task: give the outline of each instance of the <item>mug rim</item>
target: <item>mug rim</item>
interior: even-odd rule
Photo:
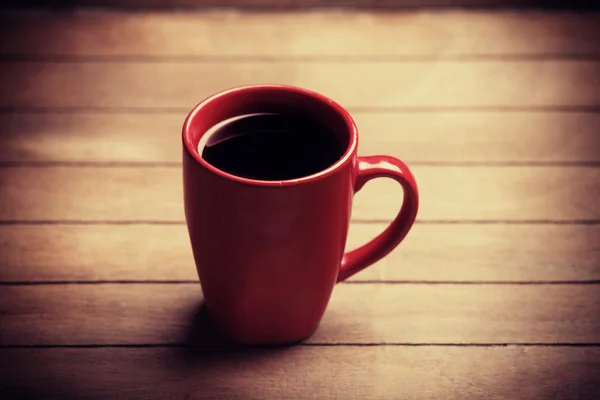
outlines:
[[[345,166],[356,152],[358,141],[358,132],[355,122],[348,112],[339,104],[326,96],[311,90],[290,85],[274,84],[257,84],[232,87],[215,93],[207,97],[195,105],[185,118],[182,129],[182,138],[186,151],[196,163],[217,176],[240,183],[248,185],[266,187],[280,187],[293,186],[316,181],[332,175]],[[247,178],[231,174],[215,167],[201,157],[190,133],[193,121],[203,110],[206,106],[221,97],[237,93],[241,95],[245,92],[263,89],[276,90],[301,94],[319,102],[332,110],[342,118],[345,126],[345,133],[348,137],[348,144],[344,153],[337,161],[328,167],[313,174],[297,178],[282,180],[263,180]]]

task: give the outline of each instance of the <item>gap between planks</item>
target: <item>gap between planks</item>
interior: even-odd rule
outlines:
[[[180,168],[182,163],[174,162],[153,162],[135,161],[131,162],[125,161],[92,162],[78,161],[0,161],[0,168],[8,168],[27,167],[36,168],[57,167],[80,168],[137,168],[142,167],[153,168]],[[416,166],[437,167],[452,166],[465,167],[554,167],[560,168],[569,167],[583,167],[596,168],[600,167],[600,161],[495,161],[427,161],[413,160],[408,162],[412,165]]]
[[[65,219],[41,220],[43,219],[31,220],[21,220],[5,219],[0,221],[0,225],[10,226],[29,225],[36,226],[51,225],[87,225],[94,226],[101,225],[112,226],[135,225],[141,226],[148,225],[166,226],[171,225],[184,225],[187,223],[183,220],[146,220],[142,219],[132,220],[87,220]],[[531,220],[504,220],[500,219],[460,220],[415,219],[415,224],[440,225],[596,225],[600,224],[600,219],[545,220],[541,219]],[[352,219],[354,223],[371,225],[374,224],[385,224],[391,221],[387,219]]]
[[[520,285],[536,285],[540,286],[545,285],[600,285],[600,280],[584,280],[562,281],[438,281],[434,280],[410,281],[378,280],[365,280],[356,279],[338,283],[341,284],[374,284],[397,285]],[[36,286],[59,285],[166,285],[176,285],[199,284],[199,280],[107,280],[85,281],[72,280],[70,281],[0,281],[0,286]]]
[[[548,61],[600,61],[600,54],[578,54],[502,55],[487,54],[467,55],[405,55],[397,56],[389,55],[367,56],[335,56],[331,55],[309,56],[226,56],[204,55],[158,55],[154,56],[132,55],[119,55],[115,56],[93,55],[0,55],[0,63],[8,62],[69,63],[157,63],[234,63],[238,62],[247,63],[295,62],[300,63],[314,63],[329,62],[342,64],[346,63],[350,64],[364,62],[378,63],[401,62],[421,62],[425,63],[446,62],[461,62],[465,63],[487,61],[507,62]]]
[[[328,343],[307,343],[301,342],[293,345],[293,347],[300,348],[325,347],[347,347],[351,348],[356,347],[415,347],[450,348],[454,347],[477,348],[481,347],[486,348],[526,348],[530,347],[549,348],[589,348],[600,347],[600,342],[596,343],[494,343],[378,343],[360,343],[350,342]],[[111,344],[86,344],[64,345],[0,345],[0,350],[53,349],[162,349],[175,348],[190,349],[197,348],[220,349],[242,349],[246,350],[255,349],[264,349],[266,346],[261,346],[230,344],[184,344],[162,343],[147,344],[141,343],[115,343]],[[291,346],[277,346],[275,348],[288,348]]]
[[[361,112],[382,114],[399,113],[412,113],[429,114],[441,112],[461,113],[470,112],[499,112],[506,113],[510,112],[521,113],[535,112],[560,113],[580,113],[595,114],[600,113],[600,106],[594,105],[566,105],[521,105],[517,106],[507,105],[476,105],[454,106],[357,106],[344,107],[351,113]],[[42,106],[30,105],[26,106],[12,105],[0,106],[0,114],[6,115],[15,114],[52,114],[65,115],[82,113],[119,115],[128,114],[161,114],[166,115],[188,113],[193,105],[183,106],[139,106],[135,105],[107,106]]]

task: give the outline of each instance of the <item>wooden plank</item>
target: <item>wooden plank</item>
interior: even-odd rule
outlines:
[[[0,25],[7,34],[0,36],[0,54],[19,55],[104,56],[155,56],[159,57],[178,56],[220,57],[224,56],[267,57],[332,57],[341,56],[384,57],[429,57],[481,56],[485,57],[527,55],[587,55],[600,53],[600,45],[597,39],[600,13],[576,14],[532,11],[470,12],[457,11],[433,12],[425,10],[379,13],[335,10],[316,12],[301,12],[243,13],[232,11],[158,13],[154,12],[134,13],[111,12],[47,13],[0,13]],[[50,32],[53,40],[47,40]]]
[[[206,348],[190,349],[169,348],[47,349],[0,349],[0,390],[11,399],[33,398],[37,399],[82,398],[92,393],[99,398],[122,399],[140,398],[149,399],[297,399],[300,392],[303,399],[363,399],[376,400],[404,398],[416,399],[480,400],[483,393],[486,398],[520,400],[574,399],[596,400],[600,381],[600,351],[597,347],[585,348],[494,347],[490,348],[405,347],[293,347],[284,349],[239,349]]]
[[[420,208],[418,218],[425,220],[455,221],[506,220],[534,221],[539,220],[562,221],[599,219],[600,168],[578,167],[446,167],[414,166],[413,170],[421,193]],[[142,220],[163,221],[184,221],[181,168],[157,167],[134,167],[126,168],[104,167],[73,168],[67,167],[6,167],[0,169],[0,186],[3,192],[0,198],[0,220],[73,220],[138,221]],[[402,201],[401,187],[392,180],[379,179],[371,182],[355,196],[353,214],[354,220],[390,220],[395,216]]]
[[[176,108],[189,109],[206,96],[232,86],[262,83],[276,83],[296,85],[320,92],[349,107],[386,108],[404,107],[413,108],[426,107],[595,107],[600,106],[600,83],[597,73],[600,68],[600,61],[482,61],[474,62],[452,61],[427,62],[423,61],[389,62],[310,62],[276,61],[201,62],[197,61],[175,62],[171,61],[159,62],[26,62],[8,61],[0,64],[0,107],[17,108],[40,107],[91,107]]]
[[[438,225],[417,224],[398,249],[370,268],[352,277],[350,281],[429,281],[434,282],[489,281],[542,281],[546,282],[600,280],[600,253],[597,248],[600,238],[600,225]],[[185,225],[176,225],[127,225],[123,226],[81,225],[0,226],[0,282],[114,281],[198,280]],[[364,224],[356,223],[351,226],[347,248],[353,248],[363,243],[384,229],[385,224]]]
[[[318,330],[307,343],[412,343],[480,343],[600,343],[600,293],[596,285],[417,285],[348,284],[335,287],[329,307]],[[200,310],[201,292],[199,284],[105,284],[101,285],[67,285],[5,286],[0,292],[0,318],[3,328],[0,332],[0,345],[75,345],[98,344],[184,344],[190,327],[203,332],[201,343],[214,343],[218,341]]]
[[[600,162],[600,113],[524,112],[470,112],[396,113],[356,112],[353,115],[361,132],[359,154],[393,154],[409,163],[549,163]],[[179,163],[181,159],[181,143],[177,139],[186,113],[133,114],[84,112],[80,113],[26,113],[0,114],[0,162],[104,162]]]
[[[53,9],[57,8],[62,9],[66,7],[96,7],[112,9],[147,9],[170,10],[177,8],[199,10],[218,8],[239,8],[245,10],[277,10],[322,9],[338,8],[388,10],[420,8],[424,7],[445,9],[449,7],[482,8],[493,8],[504,7],[521,8],[540,7],[548,9],[586,9],[590,8],[597,9],[599,5],[593,0],[572,0],[568,2],[561,0],[327,0],[186,0],[4,0],[2,4],[14,7],[29,7],[33,6]]]

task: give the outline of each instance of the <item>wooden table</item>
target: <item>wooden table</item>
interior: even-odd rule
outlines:
[[[227,12],[116,13],[91,11],[83,12],[3,12],[0,17],[0,399],[134,399],[529,399],[600,399],[600,14],[490,12],[318,13],[268,14]],[[338,286],[318,332],[303,344],[281,349],[215,346],[200,306],[201,294],[183,219],[180,128],[187,111],[203,97],[229,86],[264,82],[300,85],[329,95],[351,110],[361,130],[360,154],[393,154],[410,164],[419,182],[422,199],[418,221],[403,244],[378,264]],[[386,181],[370,183],[356,198],[348,247],[354,247],[380,232],[393,216],[403,195],[396,184]]]

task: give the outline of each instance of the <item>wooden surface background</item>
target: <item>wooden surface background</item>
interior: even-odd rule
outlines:
[[[379,13],[333,11],[293,13],[187,12],[76,12],[6,11],[0,14],[0,367],[0,399],[134,399],[298,399],[598,399],[600,395],[600,13],[422,11]],[[404,160],[414,169],[423,203],[415,227],[397,250],[368,270],[337,286],[323,322],[313,337],[298,346],[274,349],[232,347],[218,340],[201,306],[201,295],[185,227],[181,194],[180,127],[189,109],[206,95],[229,86],[263,82],[287,83],[308,87],[335,98],[351,111],[361,129],[360,154],[391,154]],[[402,201],[399,187],[385,181],[370,183],[356,198],[348,248],[355,247],[382,231]]]

